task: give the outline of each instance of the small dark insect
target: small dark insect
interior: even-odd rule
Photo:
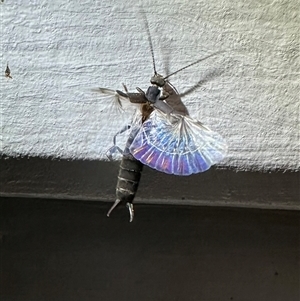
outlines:
[[[12,78],[11,74],[10,76],[11,72],[10,74],[10,69],[8,65],[8,62],[7,65],[5,72],[5,77],[13,79]]]
[[[212,54],[198,60],[164,77],[157,73],[155,65],[154,54],[148,22],[145,15],[143,14],[152,56],[154,73],[150,80],[151,84],[145,93],[142,89],[137,88],[137,93],[128,92],[127,87],[123,85],[125,92],[103,88],[96,89],[105,97],[110,98],[110,103],[114,103],[121,113],[128,114],[128,103],[133,108],[134,114],[131,123],[127,125],[115,135],[113,141],[114,145],[109,149],[108,156],[112,157],[114,153],[119,152],[123,154],[119,172],[116,190],[116,201],[108,212],[109,217],[115,207],[121,202],[125,202],[129,210],[131,223],[134,217],[133,202],[139,184],[142,170],[144,164],[164,173],[184,176],[205,171],[223,159],[227,150],[227,144],[219,134],[210,130],[200,122],[191,118],[176,88],[168,81],[169,77],[216,54]],[[116,136],[124,132],[130,128],[130,134],[123,152],[116,144]]]

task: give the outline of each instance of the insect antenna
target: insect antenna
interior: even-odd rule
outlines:
[[[192,66],[199,63],[200,62],[205,60],[220,53],[225,52],[223,51],[218,51],[214,53],[200,59],[180,69],[170,74],[163,78],[166,79],[175,74],[179,73],[179,72]]]
[[[141,13],[143,17],[147,33],[148,40],[150,48],[152,59],[153,64],[154,74],[157,75],[157,71],[156,70],[154,54],[153,45],[150,32],[149,25],[145,12],[142,8],[141,10]]]

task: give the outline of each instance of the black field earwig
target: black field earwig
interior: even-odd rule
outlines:
[[[141,89],[137,88],[139,93],[127,93],[117,90],[116,92],[121,96],[127,98],[132,103],[138,103],[142,104],[141,110],[142,112],[142,122],[145,122],[153,110],[153,107],[159,109],[167,114],[176,111],[170,106],[161,100],[170,98],[172,102],[177,103],[179,109],[178,113],[187,114],[187,110],[183,104],[181,107],[176,98],[180,98],[176,91],[168,84],[165,81],[161,76],[156,74],[151,79],[152,86],[149,87],[145,94]],[[129,150],[129,147],[135,137],[136,132],[131,132],[126,145],[120,167],[116,189],[116,201],[106,215],[109,217],[114,208],[121,202],[125,202],[130,214],[130,222],[132,222],[134,217],[133,201],[140,181],[143,164],[132,155]],[[160,96],[161,92],[159,87],[163,87],[163,95]],[[125,90],[127,91],[126,85]]]
[[[168,80],[169,77],[185,69],[221,52],[217,52],[200,59],[164,77],[158,74],[156,70],[153,47],[148,23],[145,15],[143,12],[153,63],[154,74],[150,81],[151,83],[146,92],[137,87],[137,93],[129,93],[126,86],[124,85],[125,92],[118,90],[114,91],[104,88],[100,88],[98,92],[116,97],[119,103],[124,99],[136,104],[140,104],[141,115],[141,124],[139,128],[133,127],[128,138],[121,162],[116,189],[116,200],[106,215],[109,216],[113,210],[120,202],[125,202],[129,210],[130,218],[131,223],[134,217],[133,201],[139,185],[142,170],[144,164],[161,171],[167,173],[179,175],[188,175],[205,171],[213,164],[219,162],[226,147],[222,140],[217,136],[218,134],[205,127],[199,122],[189,117],[188,110],[182,102],[179,94],[176,89]],[[138,143],[146,139],[141,137],[146,131],[143,125],[155,122],[151,116],[156,110],[162,114],[157,120],[161,123],[154,124],[162,136],[162,141],[168,141],[166,147],[172,146],[172,151],[166,151],[165,159],[160,152],[159,157],[161,161],[161,166],[157,167],[155,161],[151,161],[155,156],[149,155],[146,160],[139,158],[139,151],[150,145],[146,145],[134,147],[136,139]],[[209,138],[210,144],[209,149],[213,149],[211,156],[207,161],[198,154],[198,146],[190,143],[196,142],[203,146],[202,139]],[[175,161],[175,157],[186,155],[186,147],[192,147],[187,154],[195,157],[188,167],[179,162]],[[177,129],[176,125],[181,125],[183,130],[178,130],[177,132],[169,134],[169,123],[165,131],[164,124],[170,121]],[[114,138],[114,146],[110,149],[116,149],[121,150],[116,146],[115,137]],[[199,131],[199,135],[194,140],[195,135],[195,131]],[[174,162],[174,166],[169,167],[170,161]],[[182,142],[188,144],[181,149]],[[174,145],[178,145],[179,148],[174,150]],[[164,152],[164,147],[158,150]],[[140,133],[141,127],[145,132]],[[161,139],[154,138],[156,142]],[[115,135],[124,132],[122,130]],[[214,144],[213,138],[217,142]],[[173,154],[173,150],[178,153]]]

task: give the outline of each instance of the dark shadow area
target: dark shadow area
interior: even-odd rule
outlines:
[[[35,199],[1,198],[0,203],[1,237],[1,300],[10,301],[35,301],[130,300],[134,301],[201,300],[208,301],[225,300],[260,301],[299,301],[299,230],[300,211],[289,211],[248,209],[211,207],[202,207],[150,205],[136,205],[136,216],[133,223],[129,224],[127,210],[121,206],[107,219],[106,213],[111,204],[100,202],[89,202]]]
[[[214,167],[203,173],[185,177],[164,174],[145,166],[143,171],[140,185],[137,193],[136,202],[166,204],[225,206],[280,209],[300,209],[299,197],[300,172],[291,172],[275,171],[270,173],[252,172],[237,172],[231,169],[218,169]],[[61,160],[48,158],[30,157],[1,157],[0,162],[0,196],[18,196],[72,199],[107,201],[114,201],[119,166],[119,162],[112,162],[80,160]]]

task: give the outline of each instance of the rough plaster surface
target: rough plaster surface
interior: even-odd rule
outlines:
[[[0,4],[1,14],[1,66],[3,73],[1,80],[1,153],[12,156],[21,155],[58,157],[62,158],[105,159],[105,152],[111,145],[111,136],[120,129],[113,124],[117,117],[101,111],[102,107],[97,96],[89,90],[98,86],[120,89],[123,81],[132,91],[138,86],[146,90],[153,71],[146,30],[136,1],[60,1],[5,1]],[[299,7],[296,0],[271,0],[178,1],[165,2],[155,0],[139,2],[146,12],[153,41],[158,72],[165,74],[166,69],[174,71],[204,56],[220,50],[224,52],[184,71],[171,78],[172,83],[183,93],[200,81],[201,85],[183,99],[193,114],[206,124],[226,137],[229,145],[229,156],[220,164],[244,170],[285,169],[299,169],[299,27]],[[3,77],[8,60],[13,79]]]

